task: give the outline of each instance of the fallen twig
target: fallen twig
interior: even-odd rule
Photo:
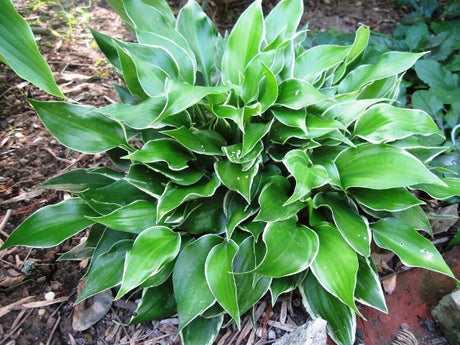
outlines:
[[[26,303],[34,299],[36,297],[32,296],[29,296],[22,299],[5,306],[1,307],[0,308],[0,317],[1,317],[9,313],[9,312],[22,306],[22,304]]]
[[[59,314],[57,319],[53,327],[46,343],[46,345],[50,345],[53,338],[55,332],[61,320],[61,315]]]

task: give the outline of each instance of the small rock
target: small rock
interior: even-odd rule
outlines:
[[[51,291],[46,293],[45,293],[44,297],[46,301],[50,301],[54,300],[55,297],[55,293]]]
[[[439,325],[445,336],[448,340],[451,345],[460,345],[460,289],[456,289],[455,291],[450,294],[443,297],[435,308],[433,309],[432,314]]]
[[[326,345],[327,339],[326,327],[327,323],[324,319],[319,318],[308,322],[294,330],[292,333],[285,335],[272,345]]]
[[[276,334],[273,330],[269,330],[268,335],[268,340],[272,340],[276,339]]]

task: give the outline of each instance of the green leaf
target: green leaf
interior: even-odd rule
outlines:
[[[101,33],[91,28],[90,29],[91,33],[97,44],[99,48],[102,52],[105,55],[117,72],[121,72],[122,68],[120,58],[117,51],[117,47],[114,42],[116,41],[111,37],[107,35]],[[109,0],[107,1],[113,1]]]
[[[358,256],[359,264],[359,268],[357,278],[357,282],[355,294],[356,300],[362,303],[385,313],[388,312],[383,291],[379,279],[377,271],[374,264],[371,259]]]
[[[147,69],[140,70],[135,61],[133,56],[125,49],[114,43],[124,80],[130,92],[141,100],[144,100],[150,97],[150,96],[145,89],[149,89],[152,95],[161,92],[164,80],[166,78],[166,74],[161,70],[153,66]],[[145,82],[144,86],[140,81],[141,77]]]
[[[330,337],[337,343],[343,345],[354,345],[356,326],[356,317],[352,310],[338,299],[325,290],[319,283],[313,274],[308,274],[300,289],[302,296],[303,303],[311,317],[315,318],[321,318],[327,320],[327,330]]]
[[[320,193],[315,195],[313,200],[315,209],[322,206],[329,208],[332,213],[333,220],[339,231],[347,243],[357,252],[365,257],[370,255],[371,234],[367,219],[359,214],[356,205],[348,199],[343,199],[336,193]]]
[[[186,5],[182,7],[178,15],[176,28],[186,39],[198,63],[198,70],[203,74],[206,85],[211,86],[211,73],[214,66],[217,47],[217,31],[214,25],[207,15],[204,13],[199,4],[194,1],[188,1]]]
[[[173,25],[175,22],[175,18],[173,13],[167,2],[163,0],[121,0],[123,4],[127,14],[137,30],[144,30],[154,32],[158,30],[160,25],[169,26]],[[108,0],[113,1],[115,0]]]
[[[170,116],[179,113],[196,104],[209,95],[224,95],[229,91],[229,87],[209,87],[197,86],[177,81],[173,79],[169,79],[166,84],[165,91],[167,99],[167,103],[161,114],[156,118],[155,123],[161,121]]]
[[[132,240],[122,240],[115,243],[110,249],[93,260],[89,269],[85,276],[86,282],[82,290],[75,303],[76,304],[98,293],[119,285],[121,283],[123,272],[120,268],[124,265],[126,252],[132,247]]]
[[[331,225],[327,223],[322,223],[315,227],[316,232],[319,238],[319,250],[317,255],[311,266],[311,270],[320,283],[326,290],[355,311],[359,315],[361,315],[354,302],[354,296],[357,280],[357,274],[359,265],[357,256],[355,252],[344,240],[338,231]],[[340,260],[336,259],[340,256]]]
[[[222,74],[221,80],[226,84],[231,83],[239,86],[244,71],[250,60],[258,54],[265,34],[264,20],[262,11],[261,0],[255,0],[244,12],[239,18],[232,30],[228,38],[227,46],[223,54],[221,70]]]
[[[374,81],[383,79],[400,74],[414,65],[417,60],[426,53],[389,52],[388,53],[383,54],[375,64],[369,65],[361,65],[348,74],[339,85],[338,92],[341,93],[349,93],[358,90]]]
[[[238,108],[231,106],[227,105],[219,106],[212,106],[211,110],[218,118],[231,119],[240,129],[244,134],[246,125],[250,122],[251,117],[256,116],[260,116],[261,112],[261,106],[260,102],[250,106],[246,106]]]
[[[240,165],[234,164],[227,160],[222,160],[215,163],[214,168],[217,176],[224,186],[233,191],[237,192],[243,196],[248,203],[251,201],[251,188],[253,184],[254,179],[257,174],[259,166],[256,163],[253,167],[246,171],[244,171]]]
[[[181,335],[182,341],[184,345],[212,345],[214,341],[218,335],[222,325],[223,321],[223,315],[211,318],[198,317],[194,320],[182,330]]]
[[[405,138],[414,135],[418,135],[427,136],[435,134],[443,138],[443,135],[431,117],[423,111],[399,108],[386,104],[381,104],[372,107],[363,114],[356,122],[353,135],[364,139],[372,143],[383,143]]]
[[[271,302],[274,306],[280,295],[295,290],[302,283],[306,276],[308,270],[307,270],[300,273],[280,278],[273,279],[270,286]]]
[[[233,272],[246,272],[250,273],[236,274],[234,276],[237,289],[237,297],[240,314],[242,314],[246,312],[266,294],[272,280],[271,278],[262,276],[256,273],[251,272],[256,266],[256,260],[254,246],[254,237],[248,237],[239,244],[239,247],[233,261]]]
[[[432,243],[421,235],[414,229],[401,220],[391,218],[387,218],[374,223],[371,227],[374,234],[374,240],[379,247],[390,250],[398,255],[404,265],[414,267],[421,267],[444,274],[454,279],[459,283],[445,262],[441,255]]]
[[[185,221],[180,225],[180,229],[194,235],[201,235],[209,233],[214,234],[219,234],[225,232],[226,219],[225,210],[224,208],[224,213],[222,209],[224,203],[225,191],[218,189],[214,195],[203,199],[199,199],[188,204],[187,203],[187,208],[191,210],[189,214],[185,216]]]
[[[264,91],[260,96],[261,112],[264,112],[272,106],[276,101],[278,97],[279,88],[278,87],[278,82],[275,75],[266,65],[262,63],[263,71],[265,76]]]
[[[260,265],[256,268],[256,272],[271,277],[278,278],[294,274],[303,271],[311,265],[317,254],[319,245],[318,237],[314,231],[307,227],[297,223],[297,218],[294,217],[287,220],[268,224],[263,233],[263,240],[266,246],[266,253]]]
[[[351,47],[334,45],[320,45],[309,49],[298,56],[296,59],[294,70],[294,77],[310,83],[315,83],[322,73],[334,68],[342,62],[347,56]]]
[[[385,189],[405,187],[422,183],[430,183],[443,185],[442,181],[428,170],[419,160],[405,151],[389,145],[382,145],[363,144],[356,147],[352,147],[345,150],[340,153],[335,162],[340,175],[343,188],[358,187],[373,189]]]
[[[419,109],[423,110],[427,112],[432,116],[436,116],[444,107],[444,105],[437,97],[432,91],[426,90],[417,90],[412,94],[411,101],[413,108]]]
[[[192,130],[182,126],[182,127],[175,129],[165,131],[161,132],[173,138],[182,145],[191,151],[197,153],[207,155],[223,155],[221,147],[226,145],[226,141],[218,132],[210,130]]]
[[[135,129],[141,129],[148,128],[165,106],[166,100],[164,96],[156,96],[148,98],[144,101],[138,104],[133,105],[129,104],[113,104],[97,109],[97,111],[112,119],[122,122]]]
[[[55,246],[94,223],[95,222],[85,217],[97,214],[79,198],[72,198],[54,205],[49,205],[40,209],[27,218],[21,225],[19,225],[7,239],[1,248],[3,250],[17,245],[41,248],[46,248]]]
[[[424,231],[432,236],[433,234],[431,226],[426,214],[423,209],[419,206],[415,206],[401,211],[395,212],[387,216],[398,218],[406,223],[415,229]],[[379,217],[382,218],[384,217]]]
[[[126,181],[137,188],[155,198],[158,199],[164,191],[167,180],[163,175],[154,171],[143,165],[137,164],[133,164],[125,178]]]
[[[148,288],[143,290],[142,297],[136,309],[136,315],[132,317],[129,323],[130,324],[140,323],[157,319],[169,317],[176,314],[176,303],[172,289],[171,279],[162,284],[163,285]]]
[[[142,148],[124,157],[131,160],[145,163],[166,162],[168,166],[171,170],[182,170],[188,167],[188,161],[194,158],[191,153],[174,140],[167,138],[162,138],[148,141]]]
[[[287,153],[283,159],[283,163],[294,178],[296,182],[295,190],[290,198],[286,202],[286,204],[290,204],[307,196],[313,188],[321,187],[331,181],[328,171],[321,165],[311,165],[308,157],[304,151],[300,150],[292,150]]]
[[[276,103],[281,106],[296,110],[306,107],[319,102],[329,97],[318,90],[318,89],[308,82],[300,79],[289,79],[281,83],[279,87],[279,97]]]
[[[275,176],[271,178],[270,182],[265,185],[262,190],[259,197],[258,202],[260,206],[260,211],[254,220],[257,221],[276,222],[289,219],[296,215],[299,211],[306,206],[302,203],[297,201],[287,204],[289,199],[288,195],[291,188],[288,180],[282,176]]]
[[[440,178],[445,184],[445,186],[437,184],[420,184],[413,187],[415,189],[423,190],[431,196],[437,199],[443,200],[447,199],[451,197],[460,195],[460,179],[456,178]]]
[[[235,193],[228,191],[225,196],[223,203],[223,211],[226,217],[226,229],[228,238],[231,238],[233,232],[236,227],[242,222],[257,212],[256,208],[249,205],[247,203],[241,196]],[[218,206],[221,207],[221,204]]]
[[[82,152],[91,154],[103,152],[115,147],[122,145],[128,145],[126,141],[126,136],[124,128],[117,122],[109,119],[96,112],[93,107],[80,105],[70,104],[62,102],[42,102],[33,100],[29,100],[43,123],[51,133],[55,137],[64,145],[72,149]]]
[[[122,207],[106,215],[98,217],[88,217],[88,219],[106,226],[115,230],[124,231],[139,234],[144,230],[156,224],[156,204],[151,203],[143,200],[139,200]]]
[[[257,143],[261,141],[265,135],[269,132],[273,121],[266,123],[249,123],[245,128],[245,132],[243,136],[243,139],[241,155],[244,156],[248,154],[249,152],[253,150]]]
[[[164,226],[154,226],[143,231],[137,236],[135,241],[131,250],[127,252],[124,268],[122,284],[115,299],[119,299],[129,291],[141,284],[151,276],[158,272],[166,264],[174,259],[178,254],[180,249],[181,239],[179,234]]]
[[[295,33],[303,14],[304,10],[303,1],[299,0],[283,0],[278,3],[265,18],[265,25],[266,31],[265,40],[269,44],[275,40],[280,34],[287,38],[289,38]]]
[[[12,1],[8,0],[0,0],[0,7],[2,10],[0,13],[0,60],[8,65],[17,74],[22,78],[30,82],[50,94],[61,98],[65,98],[55,81],[50,68],[40,53],[32,31],[26,21],[16,11]]]
[[[90,169],[74,169],[76,170],[69,171],[50,179],[41,185],[41,188],[53,189],[58,190],[71,192],[76,193],[82,192],[88,189],[93,188],[98,188],[106,186],[114,182],[113,179]]]
[[[215,235],[205,235],[183,248],[177,258],[173,273],[173,282],[174,292],[177,303],[177,308],[180,326],[181,330],[198,316],[211,306],[216,300],[214,296],[210,290],[206,281],[205,270],[205,264],[208,254],[214,246],[218,245],[222,241],[220,237]]]
[[[301,129],[306,136],[308,132],[306,121],[307,115],[305,109],[295,110],[284,108],[279,108],[277,109],[272,109],[273,116],[281,123],[284,125],[295,128],[297,130]]]
[[[446,89],[447,90],[452,91],[458,88],[458,76],[452,73],[446,68],[438,62],[434,60],[421,60],[416,63],[414,68],[417,75],[421,80],[427,84],[432,88]]]
[[[166,164],[158,163],[154,163],[152,164],[148,164],[148,168],[149,168],[156,172],[160,173],[170,180],[171,182],[181,186],[188,186],[192,185],[196,183],[203,178],[204,172],[197,170],[193,168],[187,168],[179,171],[175,171],[168,169]]]
[[[206,280],[212,293],[218,302],[235,321],[238,327],[240,327],[240,313],[237,298],[236,284],[232,269],[232,263],[238,249],[238,247],[236,243],[230,240],[217,245],[209,252],[205,265],[205,270]]]
[[[401,211],[417,205],[423,204],[423,202],[415,197],[415,196],[403,188],[394,188],[382,190],[372,190],[360,188],[354,188],[349,190],[350,192],[357,202],[362,205],[373,210],[380,211],[388,211],[390,212]]]
[[[119,180],[105,187],[93,189],[90,189],[79,194],[80,197],[92,208],[101,214],[107,214],[112,212],[121,207],[133,202],[140,200],[150,201],[151,197],[124,180]]]
[[[199,182],[190,186],[177,186],[171,183],[168,183],[163,194],[158,201],[157,211],[159,220],[161,219],[168,213],[186,201],[211,196],[215,193],[221,182],[214,176],[210,179],[203,179]]]

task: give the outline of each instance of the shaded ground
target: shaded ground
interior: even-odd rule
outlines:
[[[178,344],[176,318],[127,327],[120,324],[128,320],[135,307],[132,301],[114,303],[105,317],[94,326],[83,332],[77,332],[72,329],[73,302],[77,294],[77,286],[87,263],[69,262],[56,262],[57,258],[81,240],[77,238],[67,241],[56,249],[46,250],[15,248],[0,252],[0,345],[55,344]],[[47,132],[27,102],[26,97],[43,100],[51,98],[15,76],[11,71],[0,64],[0,243],[26,216],[46,204],[56,203],[67,196],[61,193],[36,189],[38,185],[51,177],[75,167],[97,166],[108,162],[105,157],[80,154],[61,146]],[[119,81],[95,47],[85,23],[96,29],[122,39],[129,38],[129,33],[123,28],[121,20],[101,1],[74,1],[81,11],[74,11],[69,1],[63,1],[66,12],[55,6],[32,7],[36,2],[19,0],[14,3],[32,23],[41,48],[58,81],[68,97],[80,102],[97,106],[106,105],[116,98],[109,83]],[[397,7],[392,0],[357,1],[317,0],[305,2],[304,23],[309,22],[309,28],[317,30],[337,29],[343,32],[353,32],[359,23],[367,24],[374,30],[391,33],[405,9]],[[218,344],[268,344],[307,319],[297,296],[287,295],[273,308],[266,301],[259,304],[255,315],[256,327],[252,327],[249,317],[244,318],[240,333],[231,327],[223,332]],[[249,1],[216,0],[210,2],[207,10],[222,32],[229,29]],[[264,0],[264,7],[268,12],[277,2]],[[49,292],[55,293],[54,299],[47,301],[44,295]],[[181,5],[173,1],[172,6],[177,8]]]

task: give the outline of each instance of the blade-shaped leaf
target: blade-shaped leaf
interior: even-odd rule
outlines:
[[[221,147],[226,145],[226,141],[218,132],[210,130],[191,130],[183,126],[182,127],[175,129],[165,131],[161,132],[173,138],[182,145],[191,151],[197,153],[207,155],[223,155]]]
[[[75,150],[86,153],[99,153],[121,145],[127,145],[124,128],[118,122],[111,120],[100,114],[94,111],[94,107],[80,105],[70,104],[62,102],[42,102],[29,100],[43,123],[51,133],[55,137],[64,145]]]
[[[268,44],[272,43],[282,32],[285,38],[290,38],[295,33],[298,25],[299,25],[303,12],[303,1],[299,0],[283,0],[278,3],[265,18],[266,36],[265,38]]]
[[[137,236],[132,248],[127,254],[124,267],[122,284],[116,298],[120,298],[129,291],[143,283],[148,277],[156,273],[166,264],[171,261],[176,257],[180,250],[181,238],[179,234],[164,226],[154,226],[143,231]]]
[[[272,305],[275,305],[280,295],[295,290],[303,281],[306,277],[308,270],[303,271],[303,272],[296,274],[280,278],[273,279],[270,286],[270,290]]]
[[[191,186],[176,186],[172,183],[168,183],[163,194],[158,201],[158,205],[157,209],[159,219],[186,201],[206,197],[212,196],[220,185],[220,181],[214,176],[210,179],[205,179]]]
[[[434,198],[443,200],[455,196],[460,195],[460,179],[454,178],[440,178],[445,184],[446,186],[435,184],[422,184],[414,186],[414,189],[418,189],[424,191]]]
[[[218,335],[222,325],[223,321],[223,315],[211,318],[198,317],[194,320],[182,330],[181,335],[182,340],[184,345],[212,345],[214,341]]]
[[[369,84],[374,81],[390,77],[398,74],[404,72],[415,64],[416,61],[426,53],[391,52],[389,52],[382,55],[377,62],[371,65],[362,65],[355,69],[346,76],[339,85],[338,93],[347,93],[355,91]]]
[[[281,106],[296,110],[300,109],[305,107],[319,102],[329,97],[318,90],[318,89],[306,81],[299,79],[288,79],[282,83],[279,87],[279,97],[276,103]]]
[[[277,278],[286,276],[301,272],[310,266],[317,254],[319,245],[318,237],[314,231],[307,227],[297,223],[297,218],[295,217],[287,220],[274,223],[269,223],[263,233],[263,240],[266,246],[266,253],[260,265],[256,268],[256,272],[272,277]]]
[[[287,153],[283,159],[283,163],[294,178],[296,182],[295,190],[290,198],[286,201],[286,205],[292,203],[308,195],[313,188],[321,187],[331,181],[328,171],[321,165],[311,165],[308,157],[304,151],[300,150],[292,150]]]
[[[125,178],[125,180],[135,187],[157,199],[160,197],[164,190],[167,180],[163,175],[152,170],[143,165],[137,164],[133,164]]]
[[[273,121],[266,123],[249,123],[245,128],[245,132],[243,137],[243,141],[241,155],[244,156],[248,154],[252,150],[253,150],[257,143],[261,141],[264,136],[269,132]]]
[[[370,255],[371,234],[367,219],[359,214],[356,205],[349,200],[343,199],[336,193],[318,193],[313,199],[315,208],[323,206],[329,208],[332,213],[335,225],[346,241],[353,249],[365,257]]]
[[[161,114],[157,118],[155,122],[161,121],[170,116],[181,112],[192,106],[196,105],[198,103],[204,98],[210,95],[224,95],[229,91],[229,87],[211,87],[197,86],[177,81],[173,79],[169,79],[166,84],[166,88],[165,92],[167,99],[167,103]]]
[[[206,85],[211,86],[211,77],[210,72],[215,63],[215,59],[217,46],[217,31],[214,25],[208,16],[204,12],[199,4],[194,1],[188,1],[186,5],[181,9],[178,15],[176,27],[179,32],[185,37],[198,63],[198,70],[203,74]]]
[[[121,240],[113,245],[110,249],[93,260],[89,269],[85,276],[86,282],[82,291],[75,302],[76,304],[98,293],[116,286],[121,283],[123,272],[120,268],[124,265],[126,252],[132,247],[132,240]]]
[[[93,188],[98,188],[106,186],[114,182],[113,179],[90,169],[75,169],[52,178],[41,185],[41,188],[46,188],[65,191],[76,193],[82,192],[88,189]]]
[[[175,141],[168,138],[162,138],[148,141],[143,147],[125,157],[133,161],[137,161],[145,163],[166,162],[171,170],[182,170],[188,167],[188,161],[193,160],[193,155],[187,150]]]
[[[350,50],[350,47],[333,45],[320,45],[309,49],[297,57],[294,71],[294,75],[296,78],[304,80],[310,83],[316,82],[318,77],[324,72],[330,69],[333,69],[345,59]]]
[[[136,309],[136,315],[130,319],[129,324],[139,323],[172,316],[176,314],[176,303],[172,289],[173,287],[170,279],[162,285],[148,288],[143,290],[142,297]]]
[[[372,143],[377,143],[388,142],[408,137],[414,135],[424,135],[424,136],[437,134],[438,136],[443,137],[442,133],[433,120],[432,117],[423,111],[418,110],[398,108],[387,104],[380,104],[370,108],[360,117],[356,123],[353,135],[360,137]]]
[[[170,7],[166,1],[162,0],[122,0],[123,5],[126,12],[133,24],[136,30],[143,30],[155,32],[160,24],[170,26],[175,23],[175,17]],[[112,2],[115,0],[108,0]]]
[[[250,272],[256,267],[256,261],[254,245],[254,237],[249,237],[239,244],[238,250],[233,261],[233,272],[248,272],[243,274],[235,274],[235,281],[237,289],[237,297],[240,314],[242,314],[249,310],[250,308],[264,296],[268,289],[272,280],[271,278],[262,276],[256,273]]]
[[[246,200],[246,201],[250,202],[251,198],[251,188],[252,186],[259,167],[256,163],[250,170],[244,171],[240,165],[234,164],[227,160],[221,160],[223,161],[216,162],[214,167],[217,175],[222,184],[231,190],[237,192],[243,196]]]
[[[441,255],[432,243],[427,239],[422,236],[415,230],[411,226],[407,225],[404,221],[392,218],[387,218],[374,223],[371,227],[374,234],[374,240],[379,247],[390,250],[397,254],[403,263],[408,266],[413,266],[426,268],[446,275],[456,280],[452,272],[445,262]]]
[[[233,232],[236,227],[242,222],[251,216],[256,212],[256,208],[250,206],[239,194],[233,193],[229,191],[225,196],[223,203],[223,211],[226,217],[226,229],[228,238],[231,238]]]
[[[327,330],[332,339],[339,344],[344,345],[350,345],[354,344],[356,328],[356,317],[352,310],[338,299],[325,290],[316,279],[314,275],[310,273],[304,281],[300,289],[302,296],[303,303],[312,318],[322,318],[327,320]]]
[[[87,218],[87,216],[95,216],[96,214],[84,201],[78,198],[72,198],[54,205],[48,205],[37,211],[30,216],[19,226],[11,234],[0,249],[3,250],[15,246],[31,246],[41,248],[45,248],[55,246],[94,223],[95,222]]]
[[[120,121],[135,129],[140,129],[147,128],[156,118],[161,112],[165,105],[166,101],[165,96],[157,96],[153,97],[150,97],[141,103],[133,105],[129,104],[113,104],[97,109],[97,111],[116,121]]]
[[[237,298],[237,294],[235,280],[232,269],[232,263],[238,249],[237,244],[232,241],[226,241],[217,245],[209,252],[205,265],[205,270],[206,280],[212,293],[218,302],[235,321],[238,327],[240,326],[240,313]]]
[[[316,232],[319,238],[319,250],[317,255],[311,266],[311,270],[320,283],[326,290],[355,311],[359,315],[361,315],[355,304],[354,297],[357,279],[357,274],[359,265],[357,255],[353,249],[348,245],[338,231],[331,225],[323,222],[315,227]],[[336,259],[340,256],[340,260]]]
[[[289,198],[288,194],[290,190],[290,184],[287,179],[281,176],[276,176],[271,178],[271,181],[264,186],[260,194],[258,201],[260,206],[260,210],[255,219],[256,221],[277,222],[291,218],[296,215],[299,211],[305,207],[305,205],[298,201],[286,204]]]
[[[387,308],[384,295],[374,263],[370,259],[359,256],[359,268],[357,278],[357,282],[355,294],[357,301],[372,307],[385,313],[387,313]]]
[[[382,190],[372,190],[361,188],[354,188],[349,190],[350,192],[358,203],[373,210],[380,211],[401,211],[417,205],[423,204],[424,203],[404,188],[394,188]]]
[[[183,248],[177,258],[173,273],[173,284],[175,297],[177,302],[177,306],[180,328],[182,329],[212,305],[213,305],[216,299],[210,290],[206,281],[205,272],[205,264],[208,254],[213,247],[222,242],[221,238],[215,235],[205,235]],[[192,295],[189,291],[193,291]]]
[[[22,78],[37,86],[50,94],[61,98],[65,98],[55,81],[50,68],[39,51],[32,31],[26,21],[16,11],[12,1],[8,0],[0,0],[0,36],[0,61],[4,62],[10,67]]]
[[[91,220],[104,225],[115,230],[124,231],[139,234],[144,230],[156,224],[156,209],[157,205],[143,200],[139,200],[122,207],[106,215],[98,217],[87,217]]]
[[[225,84],[232,83],[236,85],[240,85],[240,77],[243,73],[250,60],[259,53],[260,49],[265,33],[265,29],[261,3],[261,0],[255,0],[244,12],[239,18],[232,30],[228,38],[227,46],[223,54],[221,70],[222,72],[222,80]]]
[[[356,147],[352,147],[345,150],[340,153],[335,162],[340,175],[343,188],[356,187],[360,187],[372,189],[385,189],[405,187],[422,183],[430,183],[443,185],[442,181],[428,170],[419,160],[405,151],[392,146],[381,144],[382,145],[363,144]]]

